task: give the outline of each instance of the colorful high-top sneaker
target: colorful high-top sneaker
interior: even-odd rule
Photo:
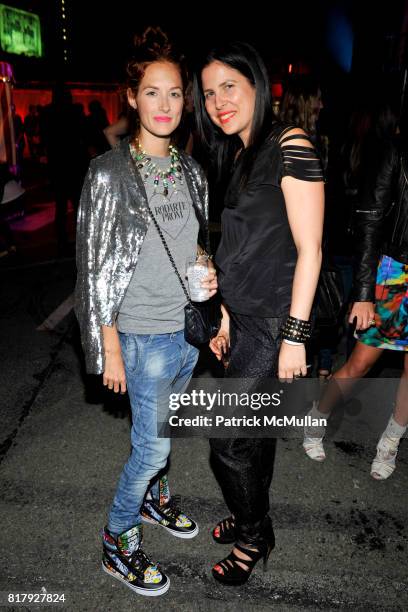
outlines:
[[[170,497],[167,476],[163,476],[159,482],[159,500],[153,499],[149,491],[140,510],[143,523],[158,525],[164,528],[176,537],[187,539],[195,537],[199,531],[198,525],[190,518],[183,513],[179,506],[180,500],[179,496]]]
[[[142,525],[137,525],[115,537],[105,526],[103,534],[103,553],[102,568],[106,572],[124,583],[138,594],[148,596],[157,596],[162,595],[168,591],[170,584],[170,579],[159,569],[157,565],[152,563],[142,549]]]

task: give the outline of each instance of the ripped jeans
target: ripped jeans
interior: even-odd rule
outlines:
[[[140,523],[140,508],[148,489],[155,499],[159,499],[159,481],[152,482],[160,471],[165,468],[170,451],[170,439],[157,437],[157,415],[163,422],[168,410],[168,397],[170,393],[182,393],[189,383],[198,358],[198,350],[185,341],[183,331],[164,334],[143,334],[119,333],[121,348],[125,366],[127,386],[132,411],[131,454],[121,473],[108,521],[108,529],[115,534],[119,534]]]

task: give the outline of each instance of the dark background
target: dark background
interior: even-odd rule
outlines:
[[[37,78],[52,80],[63,76],[74,81],[120,81],[123,76],[123,67],[130,52],[133,33],[142,31],[147,25],[159,25],[169,33],[191,59],[219,40],[240,39],[255,44],[276,75],[291,63],[296,67],[297,62],[307,63],[316,71],[328,76],[331,71],[341,70],[338,60],[330,49],[334,39],[338,39],[338,46],[345,45],[344,22],[348,24],[354,37],[352,71],[366,76],[399,70],[405,50],[404,17],[407,12],[407,0],[391,0],[387,2],[341,1],[328,1],[268,3],[255,2],[243,4],[233,3],[211,3],[207,2],[171,3],[128,2],[123,0],[105,3],[95,1],[65,0],[67,35],[68,62],[63,62],[62,45],[61,0],[10,0],[7,4],[34,12],[41,17],[44,57],[40,60],[24,60],[14,56],[8,57],[17,68],[17,79],[23,81]]]
[[[13,65],[17,88],[37,84],[51,86],[57,80],[78,83],[118,84],[124,80],[126,61],[132,51],[132,40],[135,32],[142,32],[147,25],[160,25],[184,52],[192,64],[206,49],[223,40],[242,39],[255,45],[266,61],[273,82],[284,84],[292,65],[292,74],[308,72],[316,75],[322,86],[325,108],[324,119],[342,133],[351,109],[367,102],[390,100],[398,111],[403,105],[403,86],[407,61],[408,0],[390,0],[386,2],[368,2],[353,0],[273,3],[249,2],[244,4],[215,2],[161,3],[116,1],[105,3],[95,1],[63,0],[11,0],[7,4],[39,14],[41,21],[44,57],[37,59],[0,53],[2,59]],[[62,40],[62,23],[67,27],[67,41]],[[66,20],[61,19],[61,6],[65,6]]]

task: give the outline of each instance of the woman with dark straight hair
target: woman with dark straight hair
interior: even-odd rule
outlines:
[[[256,95],[251,123],[250,138],[244,157],[241,178],[241,184],[247,181],[254,158],[253,154],[265,141],[270,134],[272,124],[276,119],[273,112],[271,90],[267,70],[262,60],[258,54],[249,44],[239,43],[209,53],[207,57],[207,64],[217,60],[216,56],[225,57],[230,67],[238,71],[251,83],[256,91]],[[193,86],[194,104],[196,111],[196,126],[202,140],[203,145],[207,148],[215,164],[218,181],[222,180],[230,171],[238,152],[242,152],[242,142],[238,134],[233,134],[229,137],[214,124],[206,110],[205,97],[197,74]]]
[[[198,130],[215,163],[219,181],[226,186],[222,224],[222,237],[216,256],[219,273],[219,285],[223,299],[223,319],[219,334],[209,344],[219,360],[230,346],[231,354],[225,377],[241,379],[239,385],[248,382],[245,391],[254,391],[264,379],[278,375],[280,379],[292,379],[307,374],[304,343],[310,335],[310,314],[320,270],[324,199],[321,165],[308,137],[302,129],[276,122],[273,114],[270,85],[265,65],[256,50],[247,43],[236,42],[212,51],[205,57],[195,76],[194,91]],[[233,585],[245,583],[259,558],[266,560],[274,545],[274,535],[269,513],[269,488],[272,477],[275,445],[275,439],[249,439],[239,437],[232,439],[214,439],[210,441],[213,468],[232,516],[217,523],[212,536],[218,543],[236,543],[231,554],[213,567],[213,576],[220,582]]]

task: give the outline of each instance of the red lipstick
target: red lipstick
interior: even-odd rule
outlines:
[[[224,124],[228,122],[236,113],[236,111],[225,111],[223,112],[218,114],[218,117],[221,123]]]

